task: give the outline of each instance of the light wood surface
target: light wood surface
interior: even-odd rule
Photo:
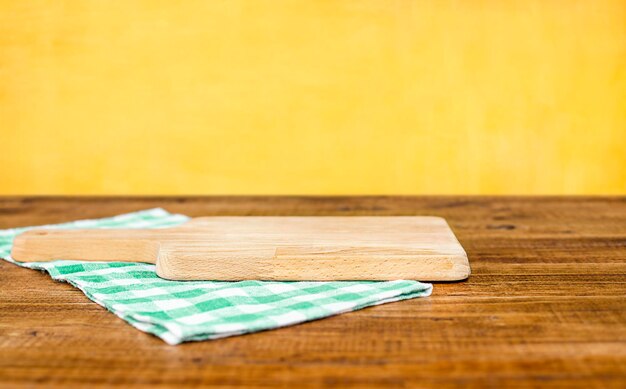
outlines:
[[[434,215],[445,217],[471,259],[472,274],[465,282],[435,283],[432,296],[383,305],[287,328],[218,340],[169,346],[160,340],[135,329],[85,297],[83,293],[69,285],[52,281],[48,275],[0,261],[0,387],[178,387],[183,386],[320,388],[339,387],[362,388],[418,387],[447,388],[523,387],[538,388],[624,388],[626,376],[626,197],[323,197],[47,198],[0,198],[0,228],[53,223],[84,218],[95,218],[158,206],[191,216],[222,215],[317,215]]]
[[[249,217],[208,217],[194,218],[178,227],[159,229],[30,230],[21,234],[14,241],[12,257],[19,261],[48,261],[58,259],[102,261],[127,261],[156,263],[158,276],[174,280],[306,280],[317,281],[340,280],[383,280],[412,279],[426,281],[454,281],[468,278],[470,271],[467,256],[445,220],[438,217],[385,216],[313,217]]]

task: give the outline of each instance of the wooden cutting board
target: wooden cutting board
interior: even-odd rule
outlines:
[[[381,280],[410,279],[426,281],[453,281],[467,278],[470,273],[469,263],[465,252],[444,219],[437,217],[329,217],[242,217],[207,217],[195,218],[175,228],[152,229],[29,230],[16,237],[11,254],[16,261],[49,261],[57,259],[99,261],[123,261],[156,263],[158,276],[172,280],[308,280],[315,281],[338,280]]]

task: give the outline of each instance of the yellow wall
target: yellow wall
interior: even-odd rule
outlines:
[[[626,1],[474,1],[279,1],[275,0],[225,1],[0,1],[0,194],[274,194],[567,193],[626,193]]]

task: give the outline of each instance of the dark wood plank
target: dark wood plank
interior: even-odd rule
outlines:
[[[433,215],[446,217],[469,255],[474,275],[462,283],[437,283],[432,297],[393,303],[283,329],[218,340],[170,346],[149,335],[137,331],[97,305],[69,285],[54,282],[44,274],[0,262],[0,383],[12,386],[128,386],[181,385],[323,387],[334,386],[357,387],[496,387],[509,386],[626,387],[626,197],[243,197],[184,198],[0,198],[0,228],[62,222],[74,219],[100,217],[158,206],[193,216],[214,215]]]

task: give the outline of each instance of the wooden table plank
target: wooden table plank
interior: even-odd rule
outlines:
[[[0,262],[0,383],[12,386],[96,386],[213,385],[225,387],[259,386],[318,387],[338,386],[357,387],[457,387],[518,385],[523,386],[626,387],[626,197],[253,197],[196,197],[186,198],[0,198],[0,228],[62,222],[74,219],[100,217],[157,206],[194,216],[219,215],[432,215],[446,217],[470,257],[473,273],[468,282],[436,284],[432,297],[389,304],[283,329],[218,340],[170,346],[156,338],[135,330],[67,284],[56,283],[42,273]]]

